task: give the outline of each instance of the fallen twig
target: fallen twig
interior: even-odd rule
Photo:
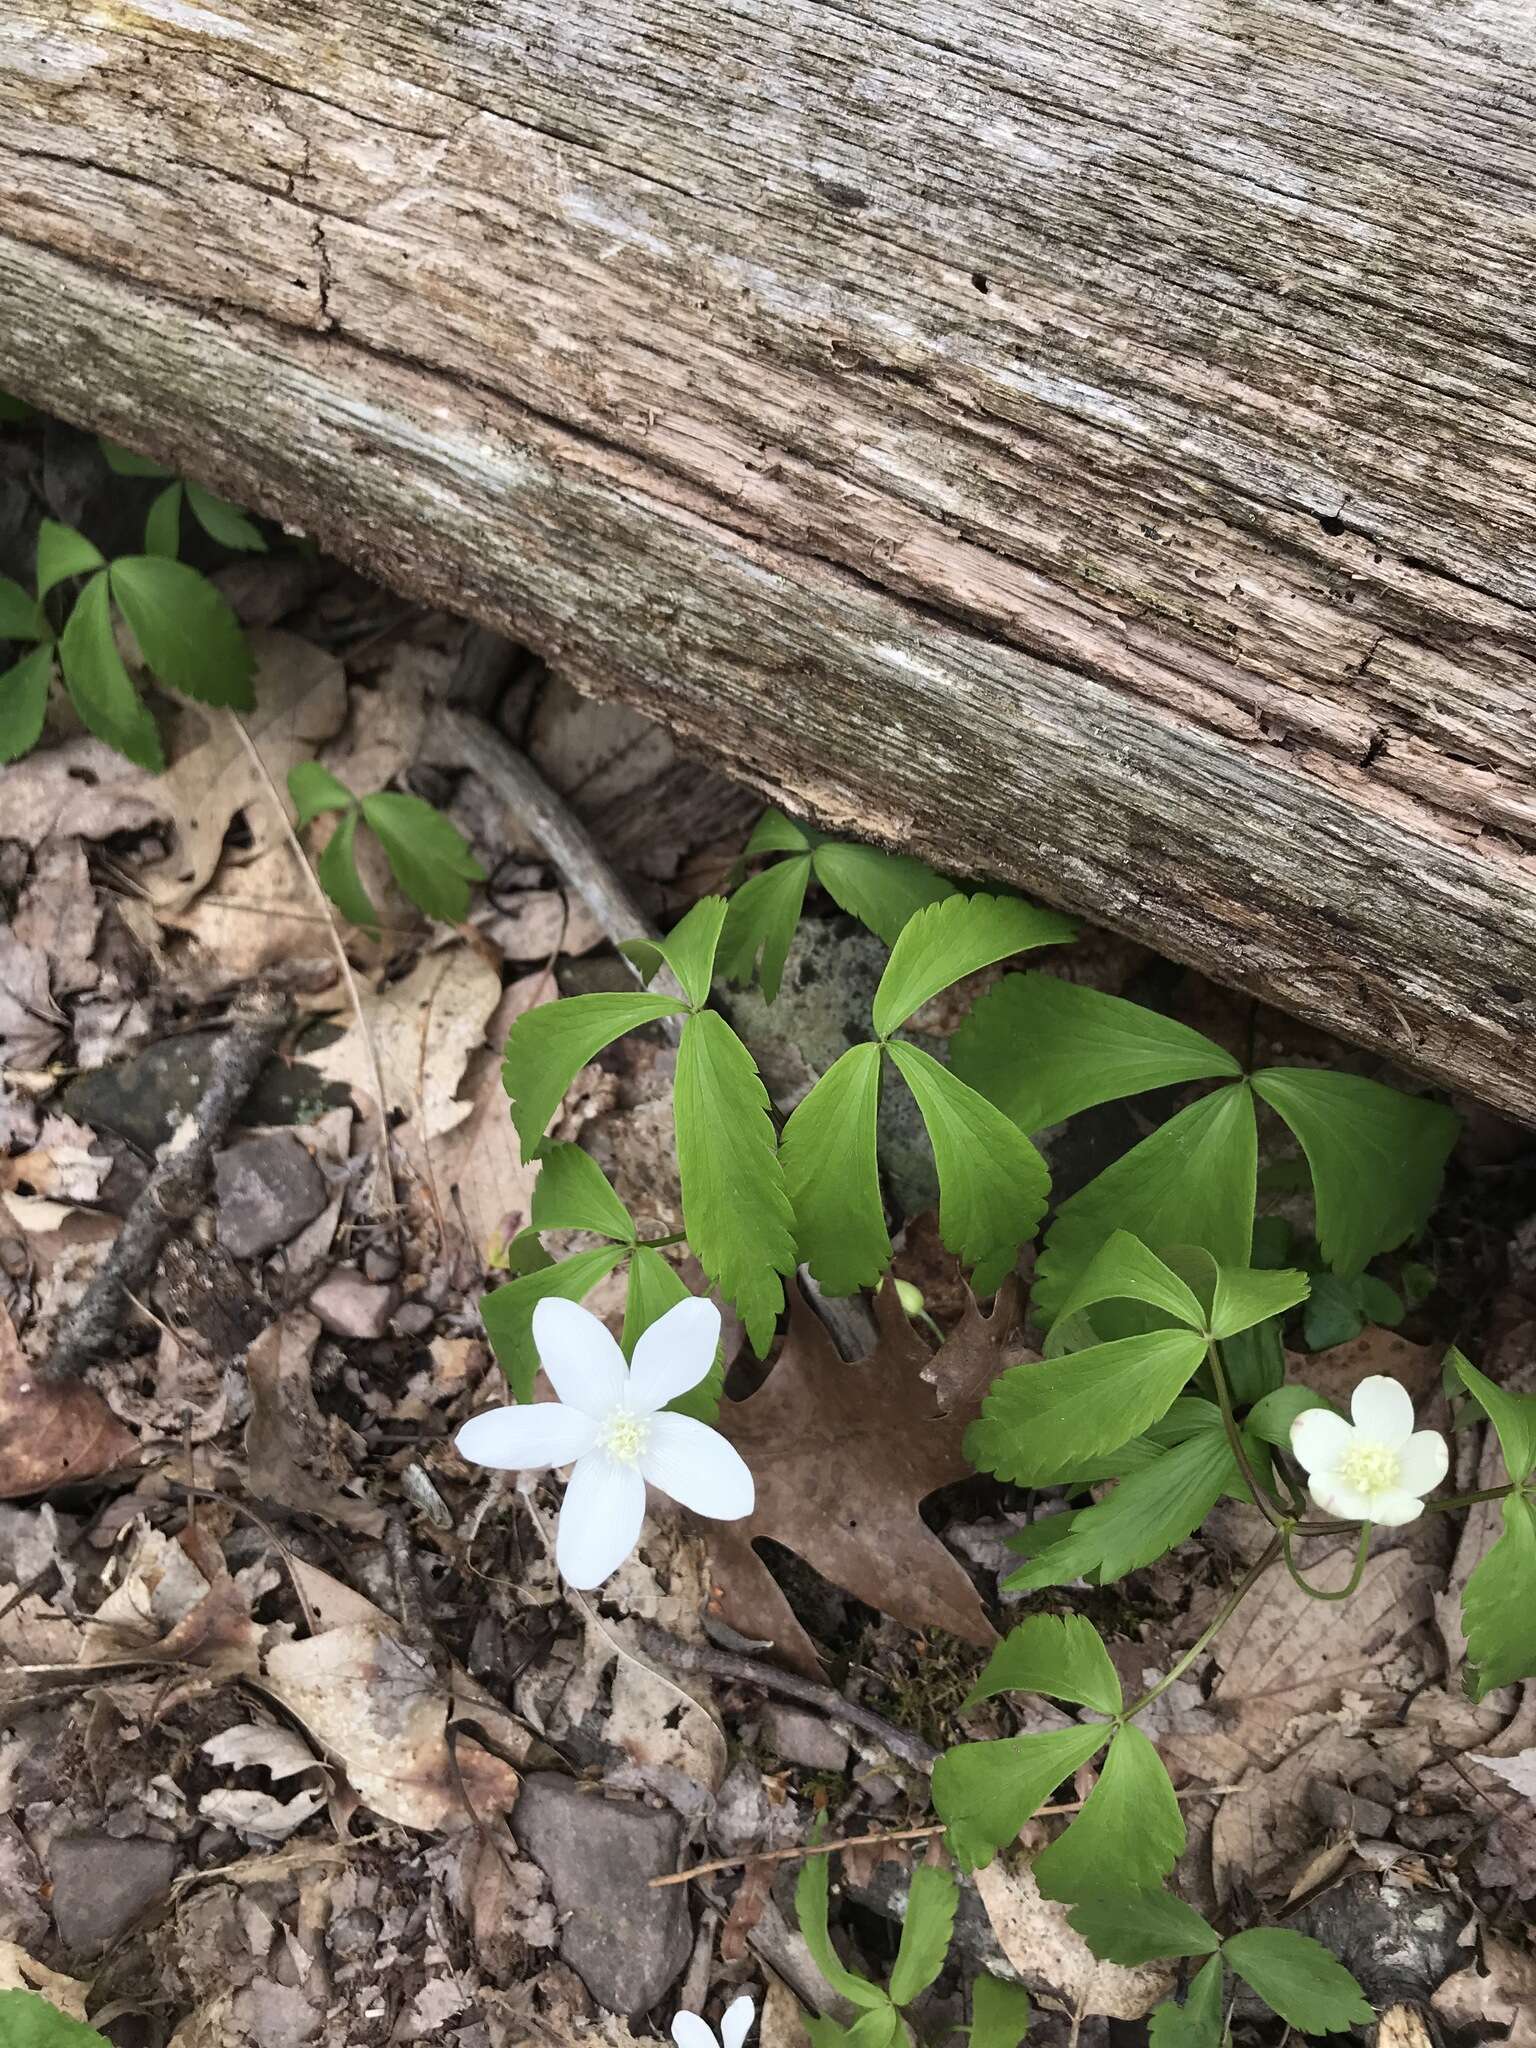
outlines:
[[[61,1322],[44,1373],[55,1380],[75,1376],[108,1348],[119,1331],[130,1294],[145,1285],[173,1228],[193,1215],[203,1199],[214,1156],[290,1017],[288,1002],[279,992],[263,986],[253,991],[232,1021],[216,1051],[209,1081],[195,1110],[165,1147],[112,1246],[79,1301]]]
[[[895,1756],[921,1771],[929,1771],[940,1752],[916,1736],[897,1727],[869,1709],[846,1699],[835,1691],[761,1661],[710,1646],[685,1643],[652,1623],[638,1624],[639,1642],[648,1655],[679,1669],[724,1679],[755,1684],[816,1708],[820,1712],[874,1736]]]

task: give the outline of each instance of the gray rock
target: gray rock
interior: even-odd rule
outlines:
[[[393,1327],[396,1333],[403,1336],[420,1336],[430,1329],[436,1321],[437,1311],[430,1302],[422,1300],[405,1302],[396,1312],[393,1319]]]
[[[101,1833],[62,1838],[53,1844],[50,1856],[53,1914],[61,1943],[71,1955],[94,1955],[124,1934],[169,1889],[178,1869],[179,1853],[174,1844],[142,1839],[119,1841]]]
[[[517,1843],[546,1873],[562,1923],[560,1935],[561,1958],[580,1976],[599,2006],[633,2016],[654,2006],[678,1979],[688,1960],[692,1939],[684,1887],[649,1890],[648,1879],[676,1868],[682,1823],[676,1814],[616,1802],[554,1773],[535,1773],[526,1778],[511,1820]]]
[[[82,1123],[111,1131],[150,1157],[196,1106],[207,1085],[222,1033],[210,1032],[174,1036],[145,1047],[127,1058],[76,1076],[61,1093],[61,1106]],[[350,1102],[350,1095],[344,1084],[326,1082],[315,1068],[297,1060],[286,1062],[275,1058],[267,1063],[241,1112],[248,1124],[292,1124],[299,1115]]]
[[[235,1257],[259,1257],[289,1242],[324,1210],[328,1197],[326,1181],[308,1152],[297,1139],[280,1131],[229,1147],[216,1155],[217,1232],[220,1243]]]
[[[850,1746],[824,1719],[803,1709],[772,1701],[763,1710],[763,1732],[766,1742],[782,1761],[819,1771],[840,1772],[847,1767]]]
[[[357,1270],[338,1266],[309,1295],[308,1306],[333,1336],[377,1340],[385,1335],[400,1294],[394,1285],[369,1283]]]

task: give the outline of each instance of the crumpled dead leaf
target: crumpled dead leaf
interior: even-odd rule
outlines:
[[[18,940],[42,954],[48,963],[54,997],[77,994],[96,985],[99,973],[92,959],[101,922],[101,908],[91,883],[83,846],[78,838],[46,840],[36,851],[32,873],[18,903],[13,927]]]
[[[86,2018],[86,2001],[90,1988],[90,1983],[47,1968],[14,1942],[0,1942],[0,1990],[32,1990],[70,2018],[83,2022]]]
[[[1000,1856],[974,1874],[974,1883],[1005,1957],[1033,1993],[1052,1993],[1070,2010],[1089,2016],[1134,2020],[1145,2016],[1171,1989],[1175,1977],[1170,1966],[1156,1964],[1127,1968],[1100,1961],[1068,1922],[1068,1906],[1041,1898],[1026,1857]]]
[[[37,751],[6,768],[4,837],[35,849],[48,839],[78,837],[95,841],[148,829],[169,819],[162,779],[134,765],[99,739],[83,737]]]
[[[315,1403],[309,1368],[322,1329],[317,1317],[299,1308],[272,1325],[248,1349],[245,1361],[252,1406],[244,1437],[251,1487],[256,1496],[317,1515],[330,1523],[378,1538],[386,1518],[381,1510],[341,1490],[341,1482],[351,1477],[351,1467],[333,1441],[340,1422],[328,1422]]]
[[[837,1586],[913,1628],[941,1627],[969,1642],[988,1646],[996,1637],[969,1576],[920,1518],[919,1503],[937,1488],[972,1473],[961,1445],[1014,1326],[1013,1290],[1002,1289],[990,1318],[973,1305],[937,1355],[913,1329],[890,1289],[874,1297],[881,1341],[867,1359],[846,1363],[798,1291],[790,1286],[790,1329],[765,1384],[744,1402],[723,1401],[719,1426],[742,1453],[757,1480],[757,1509],[744,1521],[710,1524],[719,1616],[742,1636],[774,1642],[782,1658],[811,1677],[822,1675],[818,1653],[752,1544],[765,1537],[787,1546]],[[943,1384],[950,1406],[941,1416],[933,1383]]]
[[[23,1350],[7,1309],[0,1302],[0,1499],[16,1498],[87,1479],[137,1461],[138,1443],[115,1418],[99,1394],[79,1381],[48,1381]]]
[[[1458,2026],[1501,2025],[1511,2030],[1501,2037],[1502,2048],[1536,2048],[1536,1957],[1489,1929],[1481,1935],[1481,1959],[1446,1979],[1432,1996],[1431,2005],[1436,2014]]]
[[[312,1779],[284,1801],[265,1791],[219,1787],[202,1796],[198,1804],[199,1814],[206,1820],[263,1841],[284,1840],[325,1804],[330,1775],[298,1733],[274,1722],[245,1724],[222,1731],[200,1744],[201,1752],[211,1763],[234,1769],[263,1768],[277,1785],[298,1775]]]
[[[40,949],[22,942],[11,925],[0,924],[0,1069],[19,1074],[36,1074],[46,1069],[64,1041],[65,1019],[52,998],[47,957]]]
[[[42,1198],[59,1203],[94,1202],[112,1165],[108,1154],[92,1151],[96,1134],[69,1116],[54,1113],[43,1120],[35,1146],[24,1152],[0,1159],[0,1191]]]

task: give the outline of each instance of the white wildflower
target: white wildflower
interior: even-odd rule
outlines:
[[[743,1994],[735,1999],[723,2014],[718,2035],[702,2018],[691,2012],[679,2012],[671,2022],[671,2036],[677,2048],[741,2048],[754,2019],[755,2007],[751,1995]]]
[[[594,1589],[625,1560],[638,1539],[644,1518],[647,1482],[698,1514],[727,1521],[750,1515],[756,1498],[752,1473],[733,1446],[718,1432],[692,1417],[665,1411],[667,1404],[702,1381],[714,1362],[720,1334],[720,1311],[708,1301],[692,1296],[671,1308],[638,1338],[630,1365],[602,1320],[573,1302],[548,1297],[534,1308],[531,1333],[557,1400],[503,1407],[470,1419],[456,1436],[456,1447],[470,1461],[498,1469],[541,1470],[573,1464],[559,1518],[555,1559],[564,1578],[577,1589]]]
[[[1351,1422],[1322,1407],[1304,1411],[1291,1426],[1291,1449],[1307,1474],[1311,1497],[1322,1510],[1340,1519],[1393,1527],[1410,1522],[1423,1513],[1423,1498],[1446,1477],[1449,1453],[1443,1436],[1432,1430],[1415,1431],[1413,1401],[1404,1386],[1387,1376],[1371,1376],[1360,1382],[1351,1399]]]

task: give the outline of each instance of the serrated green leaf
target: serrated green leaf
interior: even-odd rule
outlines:
[[[1229,1938],[1223,1946],[1224,1961],[1288,2024],[1310,2034],[1347,2031],[1351,2026],[1371,2024],[1376,2016],[1353,1976],[1325,1946],[1308,1936],[1282,1927],[1254,1928]]]
[[[795,1268],[794,1217],[784,1183],[767,1096],[750,1053],[720,1015],[703,1009],[687,1018],[679,1048],[674,1088],[674,1113],[685,1228],[690,1246],[708,1276],[734,1305],[759,1357],[765,1355],[784,1301],[781,1277]]]
[[[179,558],[181,509],[183,498],[183,486],[178,482],[169,485],[154,498],[146,515],[144,546],[146,554],[172,560]]]
[[[775,808],[769,808],[759,818],[743,852],[743,859],[749,859],[762,854],[779,851],[794,852],[806,851],[823,836],[813,828],[803,826]]]
[[[1372,1256],[1395,1248],[1423,1228],[1438,1193],[1444,1166],[1459,1130],[1459,1120],[1450,1109],[1358,1076],[1319,1069],[1272,1069],[1254,1074],[1251,1086],[1287,1123],[1305,1153],[1313,1178],[1318,1241],[1331,1268],[1344,1278],[1360,1273]]]
[[[932,1778],[933,1807],[946,1824],[949,1847],[964,1869],[971,1870],[986,1865],[998,1849],[1010,1843],[1057,1786],[1100,1751],[1113,1731],[1108,1724],[1091,1724],[986,1742],[962,1744],[946,1751],[935,1763]]]
[[[685,1006],[680,1000],[638,992],[597,993],[566,998],[531,1009],[514,1021],[506,1043],[503,1074],[524,1161],[530,1162],[562,1100],[581,1068],[621,1035],[644,1024],[681,1013]]]
[[[533,1400],[539,1362],[531,1328],[534,1309],[540,1301],[550,1297],[580,1302],[624,1257],[628,1248],[621,1244],[605,1246],[571,1257],[508,1282],[482,1297],[480,1308],[487,1335],[516,1400],[525,1402]]]
[[[1073,1515],[1067,1556],[1056,1558],[1050,1552],[1037,1564],[1027,1564],[1005,1582],[1011,1592],[1064,1583],[1058,1573],[1070,1564],[1074,1578],[1096,1570],[1103,1585],[1152,1563],[1189,1537],[1221,1498],[1238,1484],[1241,1476],[1225,1434],[1219,1429],[1200,1432],[1159,1456],[1143,1470],[1123,1478],[1108,1497]]]
[[[330,771],[313,759],[297,763],[289,769],[287,779],[289,794],[295,807],[298,828],[303,831],[321,812],[342,811],[352,808],[356,801],[352,792]]]
[[[1157,2006],[1150,2018],[1148,2048],[1221,2048],[1223,2036],[1223,1999],[1224,1967],[1220,1956],[1213,1956],[1195,1976],[1182,2007],[1171,2002]]]
[[[625,1315],[621,1343],[627,1357],[631,1355],[640,1335],[671,1308],[690,1296],[690,1291],[674,1267],[657,1251],[647,1245],[635,1245],[631,1250]],[[688,1415],[711,1426],[717,1422],[724,1384],[724,1356],[718,1349],[715,1360],[704,1380],[666,1404],[669,1410]]]
[[[9,577],[0,576],[0,640],[34,642],[48,637],[47,623],[39,604],[24,588]]]
[[[487,878],[458,828],[443,814],[423,799],[404,793],[378,792],[361,800],[361,815],[381,844],[396,882],[413,903],[427,915],[451,924],[463,924],[469,913],[471,885]]]
[[[1504,1390],[1472,1365],[1459,1349],[1452,1346],[1447,1359],[1468,1391],[1476,1397],[1494,1428],[1511,1481],[1519,1486],[1536,1467],[1536,1396]]]
[[[59,584],[70,577],[89,574],[106,566],[104,556],[85,536],[70,526],[45,518],[40,525],[36,546],[36,587],[39,602]]]
[[[0,2041],[4,2048],[111,2048],[111,2044],[94,2028],[69,2016],[41,1996],[26,1990],[11,1989],[0,1991]]]
[[[913,914],[900,931],[876,992],[872,1012],[875,1034],[884,1040],[897,1030],[928,1000],[972,972],[1014,954],[1046,944],[1066,943],[1075,936],[1076,926],[1061,914],[1006,897],[952,895]]]
[[[1060,1901],[1077,1900],[1108,1890],[1132,1893],[1157,1887],[1172,1869],[1187,1842],[1184,1820],[1169,1777],[1155,1746],[1136,1726],[1124,1725],[1115,1732],[1096,1784],[1084,1805],[1062,1834],[1036,1857],[1032,1872],[1043,1897]]]
[[[1209,1334],[1217,1340],[1229,1338],[1273,1316],[1278,1316],[1308,1297],[1309,1283],[1307,1274],[1291,1269],[1269,1270],[1242,1269],[1219,1266],[1212,1305]]]
[[[200,527],[218,544],[235,551],[266,552],[266,543],[258,528],[243,511],[197,484],[189,482],[186,487],[188,504]]]
[[[1394,1288],[1377,1276],[1365,1272],[1354,1281],[1357,1299],[1367,1318],[1381,1327],[1398,1328],[1403,1321],[1406,1313],[1404,1301]]]
[[[983,1974],[976,1977],[972,1986],[972,2018],[970,2028],[970,2048],[1018,2048],[1028,2032],[1032,2015],[1031,2002],[1026,1987]]]
[[[779,993],[785,961],[798,925],[810,872],[809,856],[798,856],[768,867],[736,889],[731,897],[716,957],[716,969],[723,981],[745,987],[757,973],[764,1000],[773,1003]]]
[[[355,841],[359,818],[358,809],[349,807],[329,839],[316,865],[316,874],[326,895],[349,921],[366,931],[377,934],[379,927],[378,913],[362,881],[356,864]]]
[[[1281,1449],[1289,1450],[1292,1426],[1299,1415],[1313,1408],[1326,1408],[1333,1412],[1332,1404],[1306,1386],[1290,1384],[1270,1392],[1254,1405],[1246,1419],[1245,1428],[1263,1441]]]
[[[1189,1328],[1202,1330],[1207,1316],[1201,1302],[1183,1279],[1127,1230],[1116,1230],[1105,1241],[1078,1280],[1052,1322],[1052,1336],[1079,1313],[1107,1300],[1132,1300],[1161,1310]],[[1063,1346],[1048,1341],[1045,1356],[1059,1356]]]
[[[1007,1547],[1025,1558],[1025,1564],[1005,1582],[1006,1589],[1027,1588],[1033,1590],[1069,1586],[1092,1571],[1097,1563],[1097,1547],[1089,1540],[1078,1543],[1072,1535],[1075,1511],[1067,1509],[1046,1516],[1005,1538]]]
[[[936,1979],[946,1960],[958,1902],[958,1886],[949,1870],[925,1863],[913,1871],[896,1959],[889,1979],[888,1994],[895,2006],[907,2006]]]
[[[939,1225],[944,1246],[974,1268],[973,1286],[980,1296],[993,1292],[1016,1259],[1020,1247],[1034,1232],[1045,1209],[1049,1185],[1048,1168],[1028,1138],[991,1104],[960,1081],[929,1054],[912,1045],[891,1041],[884,1048],[914,1095],[933,1149],[940,1188]]]
[[[1145,1889],[1127,1894],[1123,1892],[1096,1893],[1075,1904],[1067,1916],[1070,1924],[1087,1943],[1097,1958],[1124,1967],[1139,1967],[1151,1961],[1217,1954],[1222,1939],[1198,1911],[1167,1890]]]
[[[1364,1312],[1357,1298],[1353,1282],[1325,1270],[1314,1275],[1302,1323],[1302,1339],[1311,1351],[1328,1350],[1352,1341],[1360,1335],[1364,1325]]]
[[[540,1152],[540,1170],[531,1199],[530,1224],[536,1230],[586,1230],[626,1244],[636,1237],[635,1222],[595,1160],[576,1143],[546,1141]]]
[[[696,901],[671,933],[659,941],[628,941],[623,948],[649,981],[664,959],[695,1009],[701,1008],[708,1000],[716,956],[729,907],[724,896],[706,896]]]
[[[140,698],[118,652],[111,625],[106,570],[96,573],[78,597],[57,644],[60,664],[69,696],[86,727],[139,766],[158,773],[165,765],[156,721]]]
[[[965,1704],[965,1709],[1004,1692],[1033,1692],[1087,1707],[1114,1718],[1124,1705],[1121,1682],[1099,1634],[1085,1617],[1034,1615],[1015,1627],[996,1647]]]
[[[1502,1502],[1503,1533],[1467,1580],[1462,1599],[1462,1626],[1468,1642],[1468,1689],[1475,1701],[1501,1686],[1536,1676],[1536,1504],[1524,1495],[1512,1494]]]
[[[1044,1320],[1052,1322],[1079,1277],[1112,1231],[1124,1228],[1160,1254],[1175,1246],[1196,1246],[1208,1252],[1220,1266],[1248,1267],[1256,1190],[1256,1122],[1247,1085],[1237,1083],[1191,1103],[1065,1202],[1051,1224],[1038,1260],[1031,1304]]]
[[[853,1046],[834,1063],[792,1113],[781,1136],[781,1159],[785,1184],[793,1212],[797,1251],[824,1290],[835,1297],[875,1283],[891,1261],[891,1246],[886,1227],[877,1164],[877,1120],[882,1049],[872,1042]]]
[[[954,884],[941,877],[925,863],[911,856],[895,855],[864,845],[827,841],[816,847],[813,863],[817,879],[837,904],[892,947],[913,915],[921,909],[958,893]]]
[[[186,564],[154,555],[119,557],[110,568],[111,594],[131,629],[146,666],[163,683],[199,701],[246,711],[254,705],[251,683],[254,662],[246,636],[228,602],[206,577]]]
[[[1115,1449],[1143,1431],[1168,1409],[1205,1357],[1205,1341],[1197,1332],[1158,1331],[1106,1343],[1055,1362],[1015,1365],[996,1379],[966,1437],[966,1455],[980,1470],[1026,1485],[1056,1485],[1058,1471]]]
[[[139,478],[164,478],[174,474],[171,470],[151,458],[139,454],[104,436],[98,436],[98,445],[110,469],[117,475]]]
[[[1201,1034],[1130,1001],[1036,971],[1008,976],[979,999],[950,1042],[954,1070],[1030,1133],[1047,1128],[1088,1107],[1153,1088],[1207,1078],[1240,1077],[1242,1069],[1234,1058]]]
[[[55,650],[51,643],[35,647],[0,677],[0,764],[14,762],[34,748],[43,728],[55,663]]]
[[[809,1857],[803,1864],[795,1888],[795,1909],[799,1928],[819,1972],[834,1992],[865,2010],[893,2010],[886,1991],[844,1965],[833,1948],[828,1927],[829,1857],[820,1854]]]

